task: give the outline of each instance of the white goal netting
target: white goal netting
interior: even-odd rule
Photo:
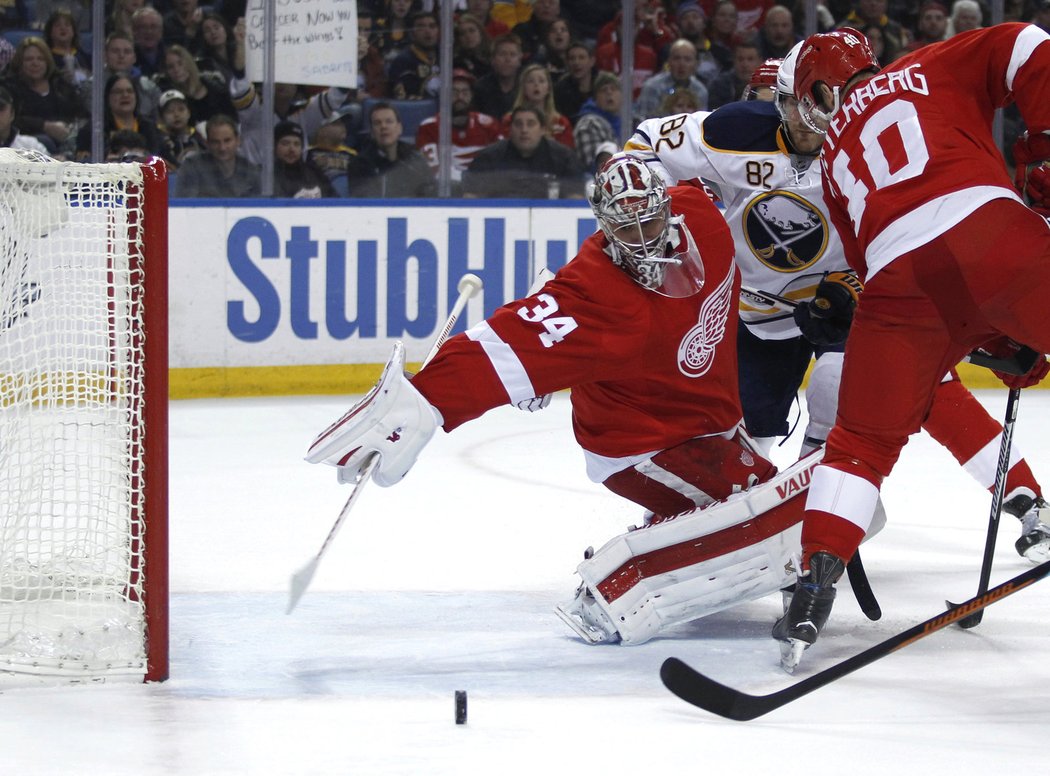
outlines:
[[[90,165],[58,162],[0,148],[0,678],[29,674],[95,678],[146,673],[147,645],[144,543],[144,347],[143,172],[137,164]]]

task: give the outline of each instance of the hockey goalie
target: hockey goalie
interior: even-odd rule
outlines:
[[[642,643],[667,627],[772,593],[794,581],[792,558],[799,553],[799,527],[810,470],[821,460],[819,451],[781,473],[759,453],[743,427],[737,380],[736,344],[739,273],[733,262],[733,244],[725,221],[706,195],[691,187],[669,188],[635,155],[620,152],[599,169],[591,201],[600,229],[582,244],[579,254],[535,293],[500,308],[488,319],[447,341],[433,360],[411,379],[404,374],[404,350],[399,342],[378,386],[312,443],[306,460],[337,466],[341,482],[355,482],[366,465],[380,486],[401,481],[439,425],[448,432],[500,405],[524,403],[559,390],[571,389],[573,427],[591,479],[648,511],[644,526],[609,542],[578,566],[583,581],[573,601],[557,609],[560,617],[588,642]]]

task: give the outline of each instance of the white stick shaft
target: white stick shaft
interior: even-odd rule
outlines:
[[[292,576],[289,594],[289,601],[286,613],[290,614],[295,608],[310,584],[323,556],[334,539],[357,499],[365,483],[369,480],[378,460],[378,455],[373,453],[364,466],[358,479],[353,483],[351,492],[316,556],[310,560],[307,564]]]
[[[424,367],[435,357],[438,351],[448,338],[451,331],[457,321],[459,316],[469,300],[482,288],[482,280],[475,275],[467,273],[461,280],[458,286],[459,294],[445,323],[436,338],[429,352],[423,362]]]
[[[365,464],[358,479],[353,483],[351,491],[335,522],[316,556],[291,577],[289,604],[286,613],[290,614],[308,588],[322,559],[352,508],[365,484],[370,480],[372,472],[378,462],[378,455],[373,455]],[[477,276],[469,273],[462,277],[458,285],[459,295],[423,364],[429,363],[447,339],[459,316],[467,303],[482,287],[482,280]]]

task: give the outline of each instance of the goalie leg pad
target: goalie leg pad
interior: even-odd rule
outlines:
[[[794,581],[793,558],[800,553],[801,523],[810,479],[824,452],[820,449],[764,483],[705,508],[694,510],[612,539],[576,569],[584,582],[574,602],[560,608],[559,616],[570,615],[582,622],[583,636],[592,642],[620,640],[625,645],[641,644],[665,628],[702,617],[779,590]],[[588,595],[594,601],[584,606],[579,602]],[[601,639],[593,638],[595,633],[605,633]]]
[[[387,487],[401,480],[415,462],[420,452],[443,422],[441,415],[412,385],[404,373],[404,346],[399,340],[376,386],[344,415],[317,436],[307,452],[306,460],[311,463],[326,463],[337,467],[340,483],[355,482],[360,472],[374,453],[380,456],[372,477],[379,486]]]

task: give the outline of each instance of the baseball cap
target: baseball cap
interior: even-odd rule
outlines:
[[[173,88],[162,93],[159,99],[159,107],[161,111],[171,102],[175,100],[180,100],[185,103],[187,102],[185,95],[180,91]]]
[[[605,86],[610,85],[620,88],[621,84],[620,79],[614,74],[608,71],[600,71],[598,75],[595,77],[593,85],[593,92],[596,93]]]
[[[699,13],[702,17],[706,18],[705,14],[699,3],[690,0],[679,5],[676,14],[676,18],[680,18],[684,15],[691,12]]]
[[[274,141],[275,143],[287,136],[295,136],[305,143],[304,132],[301,126],[297,123],[292,121],[283,120],[274,125]]]
[[[464,80],[472,85],[476,82],[476,78],[473,73],[463,68],[455,68],[452,73],[452,80]]]

